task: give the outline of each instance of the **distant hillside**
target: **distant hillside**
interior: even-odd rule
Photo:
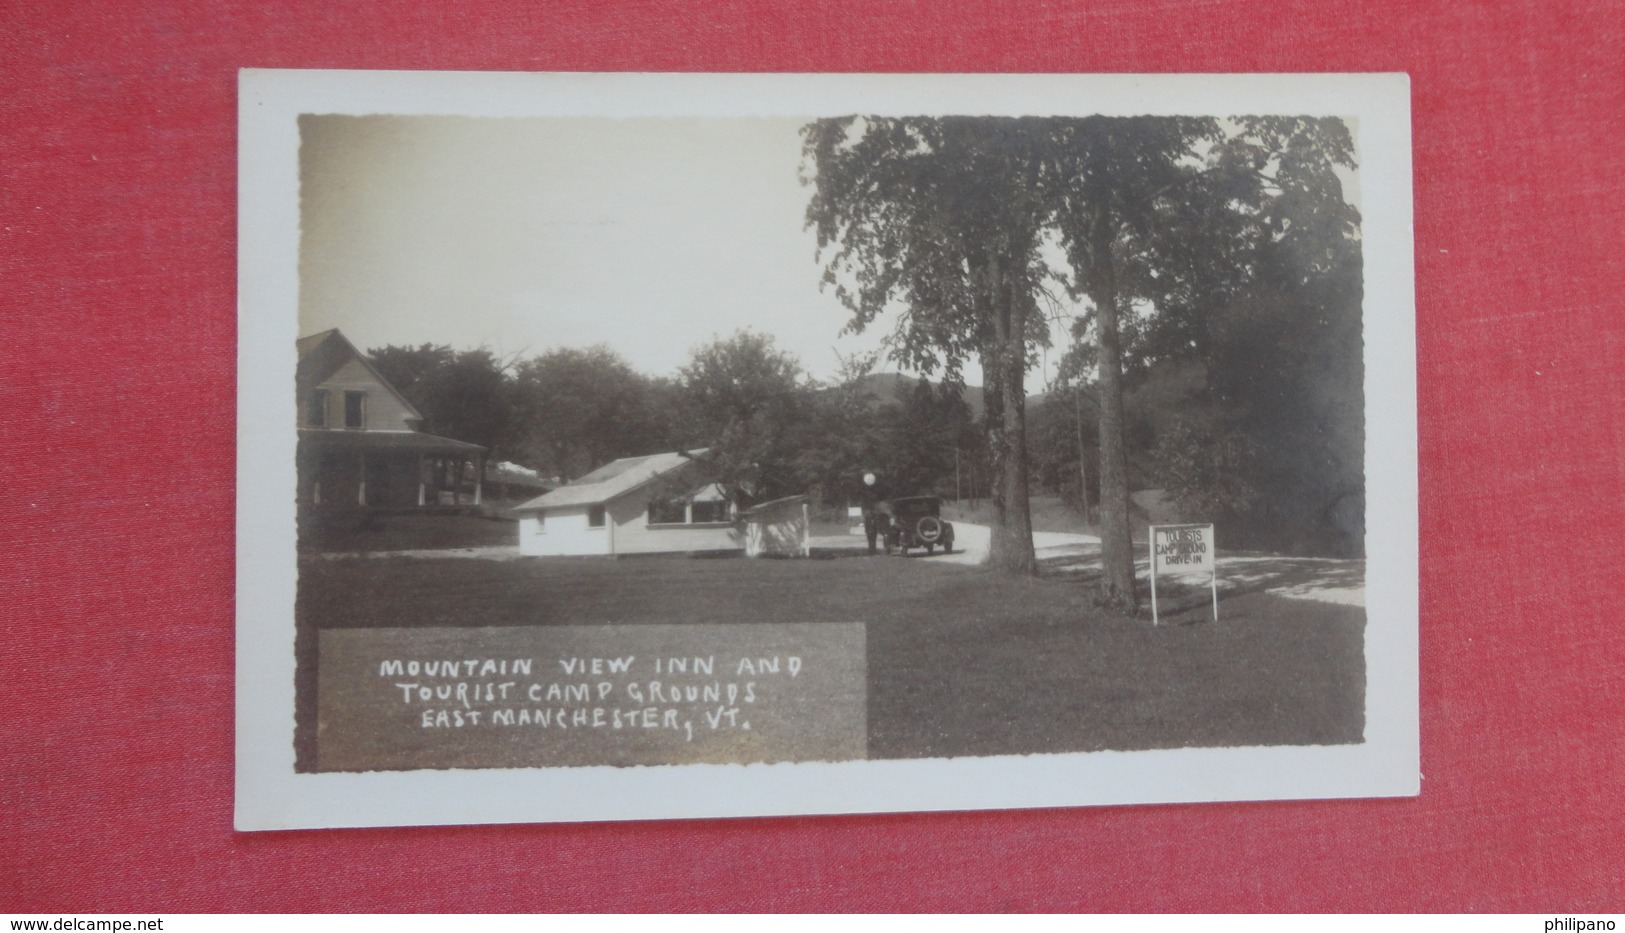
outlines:
[[[876,373],[863,377],[860,381],[869,392],[881,403],[902,403],[917,385],[928,380],[893,372],[889,373]],[[984,410],[984,392],[981,386],[965,386],[962,390],[962,397],[969,409],[973,420],[981,421]],[[1029,411],[1042,403],[1044,397],[1042,393],[1026,397]]]

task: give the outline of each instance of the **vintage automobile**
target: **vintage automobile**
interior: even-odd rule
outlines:
[[[895,547],[905,555],[911,547],[924,547],[929,555],[940,545],[944,553],[951,553],[954,539],[954,526],[940,517],[942,499],[934,495],[892,499],[883,504],[881,511],[889,518],[884,536],[886,554],[890,554]]]

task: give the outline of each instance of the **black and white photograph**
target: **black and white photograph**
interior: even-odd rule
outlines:
[[[242,74],[238,527],[238,823],[239,829],[730,816],[1398,795],[1417,793],[1415,402],[1407,81],[1401,76],[931,76],[507,75],[249,71]]]

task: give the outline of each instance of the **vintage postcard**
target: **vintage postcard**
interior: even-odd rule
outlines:
[[[1402,75],[913,76],[516,74],[248,71],[241,73],[236,822],[243,829],[642,819],[1409,795],[1419,792],[1414,318],[1408,80]]]

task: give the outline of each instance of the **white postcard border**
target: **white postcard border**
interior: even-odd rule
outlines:
[[[239,830],[921,811],[1209,801],[1407,796],[1419,793],[1416,408],[1409,87],[1406,75],[705,75],[460,73],[244,70],[240,77],[239,190],[236,825]],[[302,775],[294,771],[295,438],[293,382],[298,301],[298,116],[302,113],[376,113],[487,116],[820,116],[857,112],[885,114],[1312,114],[1354,117],[1358,143],[1365,279],[1367,541],[1366,742],[1356,746],[1202,749],[805,764],[429,771]]]

